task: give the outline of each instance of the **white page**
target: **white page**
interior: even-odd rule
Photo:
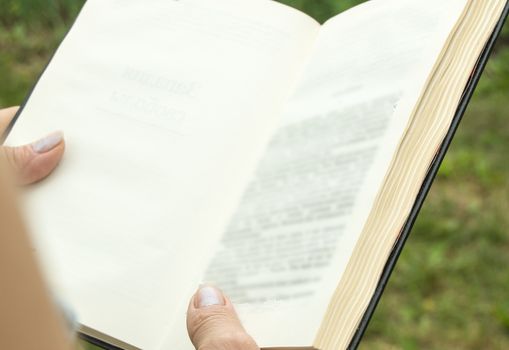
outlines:
[[[37,248],[58,290],[75,310],[81,323],[143,349],[156,349],[176,318],[181,328],[185,327],[180,312],[197,286],[201,262],[221,233],[252,169],[257,155],[277,120],[277,116],[316,36],[319,25],[309,17],[274,2],[221,0],[210,1],[128,0],[89,0],[76,23],[41,79],[8,140],[9,145],[25,143],[57,128],[66,132],[67,148],[62,164],[51,177],[27,192],[28,213]]]
[[[443,1],[397,0],[373,0],[335,18],[324,25],[318,38],[314,52],[302,80],[293,94],[278,131],[270,145],[212,264],[206,278],[223,286],[236,302],[247,329],[262,346],[303,346],[312,344],[330,299],[344,270],[413,109],[428,76],[447,38],[466,4],[466,0]]]

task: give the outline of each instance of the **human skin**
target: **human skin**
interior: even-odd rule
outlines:
[[[202,286],[191,299],[187,313],[187,326],[189,335],[194,345],[197,350],[260,350],[256,343],[246,332],[241,323],[229,298],[222,293],[218,288],[211,286]]]
[[[201,286],[190,301],[187,316],[187,326],[190,338],[197,350],[260,350],[254,340],[247,334],[238,318],[232,303],[219,289],[212,286]],[[9,169],[14,175],[15,182],[21,185],[27,185],[35,183],[47,177],[57,167],[63,156],[65,149],[65,141],[61,132],[56,132],[30,144],[14,147],[0,146],[0,158],[5,158]],[[2,136],[17,112],[18,106],[4,109],[0,109],[0,134]]]
[[[56,168],[64,153],[65,147],[65,143],[62,132],[55,132],[30,144],[17,147],[10,147],[4,146],[0,147],[0,156],[6,159],[10,171],[14,173],[14,177],[17,183],[21,185],[28,185],[39,181],[45,178]],[[8,126],[18,110],[18,106],[5,109],[0,109],[0,135],[3,135]]]

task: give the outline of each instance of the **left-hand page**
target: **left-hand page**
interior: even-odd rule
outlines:
[[[26,208],[37,251],[55,288],[75,310],[82,324],[143,349],[156,349],[194,288],[211,246],[221,235],[271,132],[278,122],[278,115],[305,61],[320,26],[307,16],[271,1],[249,1],[89,0],[37,85],[7,140],[7,144],[23,144],[54,130],[64,130],[68,148],[61,165],[51,177],[26,192]]]

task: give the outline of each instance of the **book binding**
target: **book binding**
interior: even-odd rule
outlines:
[[[494,32],[485,46],[479,58],[465,89],[447,134],[430,167],[408,218],[403,227],[399,237],[394,246],[390,256],[385,266],[375,292],[353,337],[348,348],[350,350],[354,350],[358,348],[376,308],[381,298],[386,286],[399,258],[429,191],[443,161],[455,134],[467,108],[492,52],[509,14],[509,1],[507,1],[501,17],[495,28]]]

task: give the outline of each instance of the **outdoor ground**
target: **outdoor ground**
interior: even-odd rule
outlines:
[[[507,26],[488,67],[419,218],[363,342],[361,349],[509,349],[509,27]],[[0,0],[0,107],[20,104],[72,21],[83,0]],[[321,21],[361,1],[322,0],[285,0],[284,2],[304,10]]]

